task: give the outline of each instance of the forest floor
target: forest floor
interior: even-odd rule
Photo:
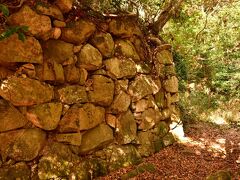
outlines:
[[[150,157],[144,159],[142,163],[136,166],[121,169],[112,173],[105,177],[101,177],[100,180],[127,179],[137,180],[138,179],[163,179],[170,180],[168,179],[195,180],[205,179],[209,175],[221,171],[226,171],[230,173],[233,180],[240,179],[240,128],[216,125],[211,123],[197,121],[184,126],[184,137],[179,138],[178,142],[177,142],[171,146],[167,147]]]

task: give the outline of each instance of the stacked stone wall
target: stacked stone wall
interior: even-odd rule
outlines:
[[[53,4],[44,5],[40,4],[34,7],[24,5],[7,19],[10,26],[28,26],[29,30],[26,34],[26,38],[24,42],[18,39],[19,35],[15,34],[0,42],[0,156],[0,179],[57,179],[62,178],[71,179],[89,179],[93,177],[104,175],[113,170],[126,166],[139,163],[142,157],[148,156],[173,143],[174,139],[169,130],[172,115],[176,110],[176,103],[178,99],[178,82],[174,68],[173,58],[168,46],[151,41],[145,37],[134,18],[108,18],[99,24],[88,18],[80,18],[74,22],[66,23],[63,15],[72,9],[72,1],[58,0]]]

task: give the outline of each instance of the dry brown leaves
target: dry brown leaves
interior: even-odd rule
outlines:
[[[166,148],[152,156],[145,159],[143,163],[150,163],[154,165],[156,169],[154,173],[146,172],[140,174],[131,179],[137,180],[146,179],[163,179],[170,180],[168,179],[189,180],[196,180],[205,179],[207,176],[220,170],[226,170],[231,172],[233,179],[240,179],[240,130],[238,129],[214,126],[207,123],[200,122],[196,122],[195,124],[188,125],[185,132],[185,136],[191,139],[191,142],[180,143],[180,142]],[[102,180],[106,180],[121,179],[122,175],[127,173],[136,168],[137,167],[131,167],[127,168],[124,168],[112,173],[105,177],[99,178]]]

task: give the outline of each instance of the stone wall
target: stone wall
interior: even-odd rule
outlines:
[[[76,179],[88,179],[105,174],[121,167],[139,163],[142,157],[148,156],[173,143],[174,139],[169,130],[172,115],[176,110],[175,104],[178,100],[178,81],[175,74],[173,59],[167,45],[154,43],[145,37],[134,18],[107,18],[103,23],[80,17],[76,22],[65,23],[63,14],[69,12],[72,6],[72,1],[57,0],[55,5],[38,5],[33,8],[24,4],[17,12],[11,14],[7,21],[11,25],[24,25],[29,27],[25,41],[21,42],[16,34],[0,42],[0,151],[1,155],[0,164],[0,179],[14,179],[18,178],[27,179],[55,179],[59,178]]]

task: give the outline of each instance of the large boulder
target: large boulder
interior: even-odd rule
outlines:
[[[29,106],[37,104],[39,104],[51,101],[54,95],[53,88],[46,84],[39,82],[39,81],[27,78],[20,78],[13,76],[5,80],[1,83],[0,94],[3,98],[11,102],[13,105],[18,106]]]
[[[154,94],[155,94],[159,91],[160,87],[159,87],[160,85],[153,80],[151,76],[147,75],[139,75],[141,76],[137,76],[133,82],[130,85],[128,90],[130,95],[133,97],[132,100],[132,101],[136,102],[135,101],[139,100],[147,95]]]
[[[130,78],[137,74],[136,73],[137,70],[136,65],[133,60],[129,59],[120,59],[115,57],[115,58],[108,59],[104,61],[105,67],[106,65],[106,70],[117,78],[119,79],[124,77],[129,78]]]
[[[81,67],[86,69],[87,70],[96,70],[100,68],[102,64],[102,56],[100,52],[95,48],[91,45],[89,44],[85,44],[87,45],[83,46],[78,56],[78,65]]]
[[[101,75],[93,75],[92,80],[93,78],[93,91],[89,91],[89,95],[90,101],[99,105],[104,106],[108,106],[112,103],[113,99],[114,91],[114,83],[112,80],[112,79],[105,77]]]
[[[59,89],[58,88],[57,95],[62,103],[66,104],[83,103],[87,102],[88,100],[87,94],[86,92],[86,88],[82,86],[76,85],[71,85],[67,86]]]
[[[78,107],[77,105],[70,108],[61,120],[59,124],[59,131],[62,132],[77,132],[81,130],[87,130],[97,126],[105,120],[105,109],[99,106],[96,106],[92,104],[88,103],[87,103],[82,106],[83,107]]]
[[[127,111],[129,106],[130,106],[131,100],[130,96],[126,93],[124,91],[120,91],[120,93],[114,97],[113,103],[111,104],[110,108],[112,113],[118,113]]]
[[[55,139],[59,142],[60,142],[76,146],[80,146],[81,145],[81,141],[82,135],[81,136],[80,132],[76,133],[71,133],[57,134],[55,135]]]
[[[65,78],[68,83],[80,83],[80,79],[81,75],[80,73],[80,69],[75,66],[74,64],[71,64],[64,67],[64,72]]]
[[[89,130],[85,133],[83,134],[82,139],[82,143],[80,147],[79,148],[79,152],[80,154],[84,154],[96,149],[102,147],[110,142],[114,139],[113,135],[113,131],[112,130],[109,126],[104,124],[100,124],[100,125],[96,127],[93,129]]]
[[[117,136],[118,142],[122,144],[126,144],[130,143],[136,139],[137,127],[136,122],[132,113],[129,109],[128,111],[120,115],[119,119],[118,117],[117,127],[118,131],[117,132]]]
[[[140,129],[144,131],[146,131],[154,127],[155,124],[161,120],[162,116],[161,112],[157,109],[150,108],[146,109],[141,115],[141,118],[140,123],[138,127],[138,129]]]
[[[79,163],[79,157],[71,152],[69,146],[59,143],[54,142],[46,145],[43,150],[43,155],[40,159],[38,165],[38,178],[42,180],[51,179],[58,179],[58,178],[62,179],[63,177],[67,178],[70,175],[71,171],[75,165]]]
[[[167,92],[174,93],[178,92],[178,80],[176,76],[172,76],[170,77],[166,80],[164,82],[164,87]]]
[[[135,165],[139,164],[142,160],[141,156],[133,145],[128,145],[122,146],[116,145],[112,145],[104,149],[105,153],[108,158],[107,164],[108,162],[108,167],[109,171],[113,171],[123,167],[132,166],[130,165]]]
[[[90,21],[89,20],[85,20],[81,19],[73,24],[70,24],[69,27],[63,28],[62,30],[62,34],[61,39],[67,42],[76,44],[80,44],[84,42],[95,32],[96,28],[94,24]]]
[[[42,49],[40,43],[33,37],[26,36],[26,38],[24,42],[23,43],[20,39],[19,41],[17,34],[15,34],[5,39],[1,41],[0,42],[0,65],[3,64],[18,62],[25,62],[42,64],[43,60]]]
[[[8,131],[10,130],[17,129],[22,127],[27,124],[27,119],[13,106],[6,101],[2,99],[0,99],[0,132]]]
[[[0,179],[3,180],[16,180],[14,179],[25,180],[30,179],[31,175],[31,173],[30,169],[25,162],[21,162],[17,163],[14,165],[10,165],[12,166],[0,168]]]
[[[69,12],[72,8],[73,4],[73,0],[56,0],[55,3],[60,9],[63,13],[65,13]]]
[[[109,29],[110,33],[111,33],[116,36],[123,37],[130,37],[134,35],[141,36],[142,34],[140,29],[139,26],[136,25],[136,19],[130,18],[131,17],[128,17],[124,18],[112,19],[110,23],[109,24]]]
[[[51,39],[43,43],[44,51],[44,58],[47,59],[54,61],[61,64],[65,61],[70,58],[74,55],[73,49],[73,45],[60,40],[55,40]]]
[[[115,55],[118,56],[122,56],[133,59],[135,61],[139,61],[140,59],[139,55],[137,53],[135,48],[132,43],[128,40],[116,40],[115,43]]]
[[[111,57],[113,55],[114,49],[114,42],[112,37],[110,33],[98,32],[96,33],[95,33],[91,41],[92,44],[101,52],[104,57]]]
[[[172,65],[173,63],[173,58],[171,53],[167,50],[163,50],[157,53],[156,54],[156,58],[159,63],[166,65]]]
[[[58,7],[54,5],[46,4],[47,5],[43,4],[39,3],[40,4],[37,4],[36,8],[37,12],[38,12],[45,15],[50,16],[56,19],[63,21],[64,19],[63,15],[59,8]]]
[[[11,15],[10,16],[8,19],[10,25],[21,26],[28,26],[29,28],[28,34],[29,33],[34,36],[44,39],[44,40],[49,39],[50,35],[49,37],[52,28],[51,23],[51,21],[49,17],[44,15],[39,15],[28,6],[26,5],[24,5],[19,11]]]
[[[139,133],[138,131],[137,137],[139,145],[137,149],[141,156],[148,156],[154,153],[154,147],[153,138],[153,134],[150,132],[149,131],[145,132],[140,131]]]
[[[38,105],[32,106],[28,108],[26,115],[29,121],[30,121],[36,126],[42,129],[47,130],[52,130],[56,129],[60,120],[60,118],[62,111],[62,104],[60,103],[56,103],[52,102],[54,103],[49,103]]]
[[[45,132],[40,130],[41,129],[20,129],[22,130],[17,130],[4,133],[0,133],[0,145],[1,143],[0,150],[1,154],[4,160],[7,156],[8,157],[12,158],[17,161],[30,161],[37,157],[45,142],[46,138],[46,134]]]

